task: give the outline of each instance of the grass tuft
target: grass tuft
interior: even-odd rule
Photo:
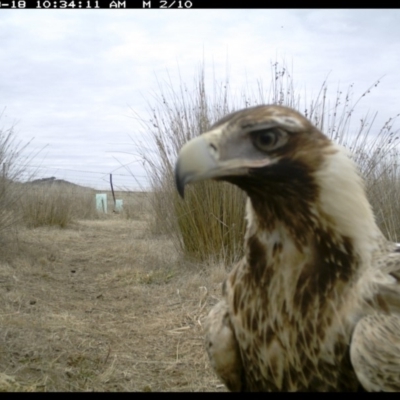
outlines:
[[[29,142],[24,145],[17,138],[13,126],[7,129],[0,128],[0,242],[6,241],[9,236],[10,231],[14,231],[20,218],[19,210],[14,206],[22,195],[21,186],[17,184],[26,173],[27,168],[34,155],[30,154],[27,150]],[[0,112],[0,119],[2,114]]]
[[[61,228],[65,228],[75,219],[94,219],[98,217],[95,207],[95,191],[90,189],[69,187],[70,186],[56,183],[44,184],[29,184],[24,184],[25,187],[24,194],[21,198],[20,207],[24,223],[29,227],[34,228],[41,226],[57,226]]]

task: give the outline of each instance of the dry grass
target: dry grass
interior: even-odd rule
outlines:
[[[22,197],[22,192],[18,190],[19,186],[17,183],[23,175],[27,176],[26,169],[30,162],[35,156],[27,152],[28,143],[22,144],[17,138],[14,131],[14,126],[7,129],[0,127],[0,245],[4,237],[10,233],[10,230],[14,230],[19,218],[19,213],[15,211],[15,203]],[[0,113],[1,120],[2,113]]]
[[[46,185],[28,185],[25,185],[24,195],[20,198],[20,208],[22,212],[22,217],[27,226],[35,228],[41,226],[58,226],[63,228],[70,224],[73,219],[74,209],[78,212],[82,212],[82,210],[87,210],[87,204],[80,202],[84,199],[71,189],[62,186],[50,184]],[[89,198],[89,205],[95,212],[93,198]]]
[[[148,198],[148,194],[144,192],[115,192],[116,199],[121,199],[123,202],[122,212],[116,212],[114,209],[114,203],[111,191],[101,191],[107,195],[107,213],[99,212],[96,208],[95,198],[97,191],[92,189],[83,187],[66,182],[53,181],[53,182],[19,184],[19,191],[23,194],[14,205],[14,210],[15,214],[19,213],[23,222],[27,227],[34,228],[45,226],[56,226],[64,228],[71,224],[74,221],[86,219],[106,219],[112,217],[113,213],[121,213],[125,218],[134,220],[141,219],[150,213]]]
[[[152,235],[146,220],[127,220],[120,214],[103,220],[81,220],[64,229],[53,227],[25,228],[20,230],[18,243],[12,242],[0,251],[0,391],[189,391],[224,390],[210,368],[203,344],[201,320],[217,300],[225,270],[220,266],[207,273],[197,265],[198,271],[183,265],[169,238]]]
[[[230,264],[240,258],[242,251],[242,240],[244,229],[244,209],[245,195],[237,188],[231,185],[219,184],[212,182],[203,182],[188,189],[184,201],[178,197],[174,181],[174,166],[178,151],[186,141],[205,131],[217,120],[233,110],[233,105],[228,102],[228,82],[215,86],[213,97],[207,96],[203,71],[202,69],[191,90],[182,81],[176,90],[172,84],[166,89],[160,86],[160,93],[156,98],[156,105],[150,108],[151,117],[145,126],[149,139],[148,147],[138,146],[138,148],[152,148],[156,151],[141,154],[146,166],[153,194],[149,199],[153,214],[152,232],[159,234],[168,234],[173,237],[178,251],[184,252],[187,258],[201,262],[210,262],[210,259]]]

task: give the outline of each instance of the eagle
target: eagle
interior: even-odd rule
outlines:
[[[229,114],[213,125],[209,131],[187,142],[180,150],[175,168],[177,190],[183,198],[185,184],[206,179],[228,181],[247,193],[244,257],[231,270],[222,286],[222,299],[211,310],[204,324],[207,350],[213,369],[230,391],[400,391],[400,245],[388,241],[377,226],[371,206],[367,198],[362,178],[346,149],[334,143],[301,114],[290,108],[274,105],[260,105]]]

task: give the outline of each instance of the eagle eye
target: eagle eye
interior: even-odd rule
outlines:
[[[270,151],[284,144],[286,136],[284,131],[274,128],[276,129],[266,129],[258,130],[251,132],[251,135],[254,146],[258,149],[262,151]]]

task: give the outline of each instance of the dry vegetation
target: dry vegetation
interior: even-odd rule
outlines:
[[[208,273],[200,271],[194,274],[192,269],[183,264],[169,238],[151,235],[146,214],[142,214],[142,219],[130,220],[116,214],[105,219],[76,221],[63,230],[56,227],[20,228],[17,242],[11,243],[0,253],[0,390],[47,391],[174,391],[223,390],[211,371],[203,347],[201,321],[219,295],[219,285],[225,273],[224,268],[216,268]]]
[[[236,187],[225,183],[203,182],[186,190],[185,202],[178,196],[174,181],[174,165],[178,151],[185,142],[205,131],[217,120],[233,110],[235,106],[229,98],[228,82],[215,86],[212,96],[207,95],[203,70],[194,84],[194,89],[189,89],[182,81],[176,90],[171,83],[166,90],[160,86],[160,94],[156,96],[156,105],[149,110],[151,118],[143,125],[150,143],[145,148],[154,148],[156,152],[140,154],[145,162],[153,194],[150,200],[155,218],[152,228],[153,233],[169,234],[173,238],[177,251],[184,253],[188,259],[203,263],[207,263],[215,261],[230,264],[239,259],[242,253],[242,239],[245,227],[244,222],[244,209],[245,195]],[[138,149],[142,148],[138,142]]]
[[[116,198],[124,200],[123,213],[113,213],[112,195],[108,192],[108,215],[95,211],[94,191],[63,182],[22,183],[4,173],[0,183],[1,213],[0,221],[0,391],[174,391],[225,390],[210,369],[203,346],[201,321],[217,298],[221,281],[226,272],[222,266],[206,272],[200,268],[194,273],[193,265],[186,263],[173,246],[171,238],[151,231],[152,220],[147,193],[116,192]]]
[[[64,228],[75,219],[85,219],[97,217],[96,210],[94,206],[94,197],[95,191],[73,185],[72,187],[65,183],[55,183],[46,184],[28,184],[24,191],[24,193],[19,202],[19,206],[22,213],[22,218],[26,225],[33,228],[41,226],[57,226]]]
[[[153,190],[149,193],[117,192],[116,197],[124,201],[122,213],[113,213],[112,195],[107,192],[109,213],[105,215],[95,211],[94,190],[63,183],[29,184],[18,182],[21,169],[15,168],[23,148],[13,140],[12,131],[0,131],[0,166],[7,165],[0,173],[0,391],[212,391],[225,390],[211,370],[203,345],[202,320],[220,296],[220,286],[230,266],[242,253],[244,194],[231,185],[211,182],[199,183],[188,188],[184,202],[178,197],[173,180],[173,167],[177,152],[183,143],[205,130],[220,117],[237,108],[271,102],[292,106],[304,113],[327,134],[351,149],[367,182],[368,193],[383,232],[392,240],[400,240],[400,191],[396,145],[398,140],[390,119],[380,131],[371,130],[373,118],[363,120],[356,130],[350,128],[351,116],[358,101],[352,103],[351,88],[345,93],[338,92],[336,102],[330,105],[327,99],[327,86],[324,81],[319,96],[307,105],[293,89],[293,80],[285,67],[274,63],[268,92],[260,83],[258,93],[235,100],[231,97],[228,82],[215,86],[211,95],[207,95],[203,73],[192,90],[182,83],[177,90],[161,88],[145,128],[156,151],[154,159],[143,153]]]
[[[30,143],[23,145],[16,138],[13,127],[6,129],[0,128],[0,246],[3,237],[9,229],[13,230],[19,218],[19,214],[15,212],[15,201],[21,197],[22,193],[19,189],[21,187],[16,183],[21,175],[25,172],[26,167],[33,158],[31,154],[26,153],[26,149]],[[22,153],[25,151],[25,156],[23,158]],[[0,113],[1,120],[2,113]]]

